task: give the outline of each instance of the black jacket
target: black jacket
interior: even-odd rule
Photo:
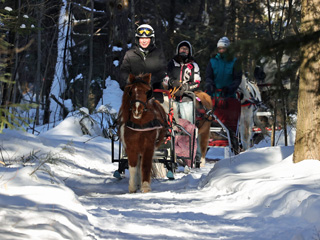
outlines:
[[[136,75],[147,73],[151,73],[152,75],[151,84],[154,89],[162,89],[162,83],[163,79],[166,75],[166,63],[165,58],[163,52],[159,49],[155,47],[151,48],[146,56],[141,52],[136,45],[134,48],[127,51],[125,55],[122,63],[120,69],[120,82],[119,80],[120,88],[123,90],[127,82],[128,77],[130,73]]]

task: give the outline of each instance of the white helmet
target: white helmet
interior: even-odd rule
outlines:
[[[148,49],[153,48],[151,47],[155,46],[155,35],[154,30],[150,25],[146,24],[142,24],[136,29],[135,38],[136,43],[139,47],[139,38],[143,37],[147,37],[151,39],[151,43],[148,47]]]
[[[139,26],[136,30],[135,37],[139,38],[141,37],[145,37],[154,38],[155,36],[154,30],[150,25],[146,24],[143,24]]]

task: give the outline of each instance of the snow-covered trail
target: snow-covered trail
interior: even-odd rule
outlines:
[[[3,224],[0,228],[1,239],[12,240],[31,239],[35,240],[50,239],[58,240],[73,239],[77,240],[134,239],[195,239],[266,240],[299,240],[320,239],[319,235],[320,183],[319,185],[320,161],[310,160],[297,164],[292,163],[293,147],[256,147],[234,157],[223,159],[214,164],[207,164],[205,168],[191,170],[190,174],[176,173],[176,180],[152,179],[152,193],[128,194],[128,176],[121,180],[114,178],[113,173],[118,167],[116,163],[111,163],[110,140],[100,137],[93,138],[82,134],[78,122],[75,118],[68,118],[53,130],[37,136],[21,132],[9,131],[0,136],[4,156],[8,156],[10,167],[0,167],[0,218]],[[27,162],[23,165],[14,159],[29,156],[30,151],[37,152],[39,161],[49,156],[56,160],[49,164],[43,165],[44,169],[31,176],[30,173],[38,166],[38,161]]]
[[[181,172],[175,174],[176,179],[172,181],[165,179],[152,179],[152,193],[144,193],[128,194],[128,176],[119,181],[112,176],[113,170],[106,173],[95,171],[96,176],[89,182],[95,182],[94,186],[87,186],[84,182],[83,186],[71,186],[69,181],[65,181],[77,194],[81,203],[90,214],[89,220],[94,227],[92,235],[88,236],[88,239],[189,239],[193,238],[201,239],[286,239],[288,232],[283,232],[284,225],[289,223],[283,220],[279,223],[272,218],[268,218],[261,215],[261,209],[255,204],[250,204],[250,195],[247,204],[243,204],[243,193],[240,186],[238,192],[231,185],[229,191],[210,188],[199,189],[200,182],[205,180],[214,164],[207,164],[205,168],[199,169],[192,169],[188,175]],[[288,219],[292,227],[304,229],[298,221],[296,226],[292,226],[292,218]],[[272,227],[272,232],[268,231]],[[116,169],[116,163],[113,168]]]

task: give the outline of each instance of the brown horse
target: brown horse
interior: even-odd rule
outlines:
[[[165,139],[166,133],[166,115],[160,103],[152,97],[152,89],[150,85],[151,78],[151,74],[147,74],[137,76],[131,75],[129,76],[128,83],[124,90],[121,107],[119,113],[120,138],[128,158],[130,178],[129,181],[129,193],[135,193],[140,185],[141,192],[147,192],[151,191],[150,183],[151,181],[151,172],[153,160],[153,155],[156,148],[160,146]]]
[[[196,99],[196,110],[198,117],[196,122],[196,126],[198,127],[199,142],[201,153],[201,160],[200,167],[202,167],[205,165],[206,159],[205,157],[207,152],[208,145],[210,134],[210,130],[212,119],[212,106],[213,108],[211,97],[206,93],[202,91],[195,91]]]

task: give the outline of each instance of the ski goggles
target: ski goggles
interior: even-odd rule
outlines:
[[[153,30],[148,28],[142,28],[138,30],[137,33],[139,36],[143,36],[144,35],[148,37],[152,35],[153,34]]]

